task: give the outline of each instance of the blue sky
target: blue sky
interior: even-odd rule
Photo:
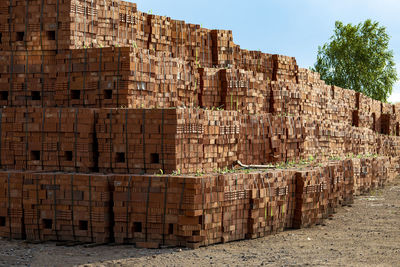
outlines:
[[[299,66],[307,68],[313,65],[315,61],[318,47],[328,41],[333,32],[335,20],[339,20],[345,23],[357,24],[369,18],[377,21],[383,26],[387,27],[387,31],[391,38],[391,48],[394,52],[398,72],[400,77],[400,0],[313,0],[249,0],[245,1],[227,0],[205,0],[199,1],[177,0],[138,0],[133,2],[137,3],[139,10],[146,12],[151,10],[154,14],[163,15],[201,25],[206,28],[219,29],[228,29],[233,31],[234,41],[244,49],[255,50],[260,50],[267,53],[281,54],[296,57]],[[400,102],[400,80],[395,86],[389,101],[394,102]]]

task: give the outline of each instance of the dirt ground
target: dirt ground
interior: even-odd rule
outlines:
[[[35,245],[17,241],[0,240],[0,266],[132,266],[245,266],[385,266],[400,266],[400,179],[396,182],[367,196],[358,197],[352,206],[341,208],[332,220],[327,220],[324,225],[298,230],[284,232],[276,235],[260,239],[229,243],[193,250],[174,248],[175,249],[154,250],[136,249],[131,246],[103,246],[92,248],[86,248],[82,246],[68,247],[57,246],[53,243]]]

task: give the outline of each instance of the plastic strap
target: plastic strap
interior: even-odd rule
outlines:
[[[100,48],[99,63],[98,80],[98,91],[99,103],[99,107],[102,107],[101,89],[101,85],[102,69],[102,64],[103,52],[103,48]]]
[[[92,213],[92,193],[91,178],[92,178],[90,174],[89,176],[89,212],[90,226],[91,240],[92,244],[94,242],[93,231]]]
[[[41,5],[40,24],[40,37],[41,55],[41,106],[44,107],[44,58],[43,39],[43,18],[44,4],[44,0],[41,0]],[[25,98],[27,98],[27,95],[25,95]]]
[[[14,50],[11,51],[11,55],[10,62],[11,60],[10,67],[10,77],[9,88],[9,92],[10,106],[13,106],[13,99],[12,95],[13,91],[13,83],[14,65]],[[10,40],[11,38],[11,31],[10,33]]]
[[[56,31],[55,35],[56,34],[55,38],[56,44],[56,50],[58,53],[58,48],[59,32],[59,13],[60,5],[59,1],[61,0],[57,0],[56,13],[57,11],[56,20]],[[28,0],[27,1],[28,3]]]
[[[129,155],[128,157],[129,151],[128,134],[128,109],[126,109],[125,114],[125,151],[126,149],[125,154],[126,168],[128,173],[130,173],[129,164]]]
[[[43,108],[45,104],[44,101],[44,79],[45,81],[44,76],[44,50],[42,50],[41,53],[41,105]],[[27,98],[26,94],[25,97],[26,98]]]
[[[260,120],[262,127],[262,135],[263,139],[262,137],[263,143],[263,148],[262,152],[263,150],[262,158],[264,162],[267,162],[266,155],[266,141],[267,139],[265,135],[265,126],[263,116],[262,116]]]
[[[88,64],[87,65],[88,61],[87,63],[88,59],[87,50],[85,47],[84,52],[85,50],[84,57],[84,63],[83,80],[83,93],[82,91],[83,95],[82,94],[83,107],[85,107],[86,106],[85,101],[86,84],[86,80]]]
[[[165,163],[164,146],[164,134],[165,118],[165,112],[163,108],[161,113],[162,117],[161,134],[161,147],[162,163],[162,170],[165,171]]]
[[[201,179],[201,183],[202,199],[202,213],[204,213],[205,197],[204,179],[202,177]],[[201,230],[204,230],[205,228],[204,223],[205,225],[205,216],[202,216]]]
[[[197,163],[197,167],[198,171],[199,163],[201,168],[202,170],[202,166],[200,162],[199,151],[199,143],[200,137],[199,133],[200,129],[200,116],[199,111],[200,110],[196,109],[196,121],[197,123],[196,127],[197,139],[196,151]]]
[[[71,178],[70,182],[71,188],[71,222],[73,238],[75,241],[76,239],[75,227],[74,222],[74,189],[73,191],[74,185],[73,187],[74,179],[74,174],[71,174]]]
[[[248,129],[247,121],[246,119],[247,115],[244,115],[244,120],[245,130],[245,134],[246,140],[245,145],[246,161],[248,165],[249,163],[248,159],[249,151],[249,146],[250,146],[248,137],[248,133],[247,129]]]
[[[28,96],[27,92],[28,80],[28,73],[29,69],[28,71],[29,62],[28,57],[29,59],[29,53],[27,49],[26,50],[26,58],[25,69],[24,86],[25,101],[25,105],[27,108],[28,104]]]
[[[129,31],[128,22],[128,10],[125,10],[125,29],[126,27],[125,34],[125,39],[127,43],[128,44],[129,44],[128,37],[128,29]]]
[[[83,18],[84,16],[83,23],[84,28],[83,39],[84,37],[83,43],[85,50],[86,48],[86,29],[87,25],[86,24],[87,8],[87,4],[86,0],[84,0],[84,11]]]
[[[70,107],[70,102],[71,80],[72,64],[72,50],[70,50],[69,57],[69,64],[67,76],[68,76],[67,81],[67,89],[68,101],[67,99],[68,103],[68,107]]]
[[[39,174],[37,174],[36,177],[36,219],[38,234],[38,240],[42,239],[41,238],[40,221],[40,209],[39,192]]]
[[[169,177],[167,176],[165,180],[165,189],[164,200],[164,204],[163,221],[163,232],[162,230],[163,236],[163,240],[162,242],[164,246],[165,244],[165,229],[166,219],[167,203],[168,197],[167,199],[168,191],[168,183]]]
[[[180,161],[182,169],[184,165],[183,166],[184,153],[185,155],[184,150],[184,141],[183,143],[184,137],[184,126],[183,124],[181,131],[181,137],[180,139],[181,143],[181,147],[180,152],[181,150],[181,156]],[[181,110],[181,123],[184,123],[184,117],[183,110]]]
[[[11,241],[12,237],[12,233],[11,220],[11,200],[10,183],[10,179],[11,173],[8,173],[7,181],[8,195],[7,213],[9,222],[9,238]]]
[[[145,240],[147,243],[148,239],[148,217],[149,205],[150,191],[152,179],[151,175],[149,178],[148,188],[147,190],[146,207],[146,211],[145,228]]]
[[[112,133],[113,135],[112,128],[112,117],[113,119],[112,109],[110,109],[109,118],[109,135],[110,143],[109,152],[109,160],[110,166],[109,166],[112,173],[113,167],[113,162],[112,158],[113,148],[113,140]]]
[[[119,107],[119,90],[120,82],[119,84],[120,78],[120,65],[121,61],[120,63],[121,55],[121,47],[119,47],[118,52],[118,56],[117,73],[117,84],[116,88],[117,92],[117,107]]]
[[[12,24],[13,5],[13,1],[11,0],[9,2],[9,19],[8,23],[9,29],[9,46],[11,51],[11,55],[10,74],[9,93],[10,97],[9,97],[11,104],[10,102],[10,106],[13,106],[12,102],[13,78],[14,62],[13,57],[14,59],[14,49],[12,49],[12,37],[11,39],[12,32],[12,28],[13,22]]]
[[[117,44],[119,44],[120,40],[120,31],[119,27],[120,23],[120,4],[118,4],[118,8],[117,13],[118,17],[117,15],[118,19],[117,26]]]
[[[112,10],[112,15],[111,19],[112,23],[112,36],[113,46],[114,44],[114,39],[115,41],[114,34],[114,17],[115,13],[114,0],[112,0],[112,6],[111,4]]]
[[[41,51],[43,51],[43,38],[42,34],[43,30],[43,20],[44,4],[44,0],[41,0],[41,4],[40,19],[40,43]]]
[[[143,109],[142,122],[142,134],[143,156],[143,162],[144,172],[143,174],[147,173],[146,160],[146,126],[146,111],[147,110]]]
[[[54,228],[56,236],[57,241],[59,241],[59,237],[57,227],[57,200],[56,193],[57,189],[56,184],[56,175],[54,175],[53,180],[53,190],[54,192],[53,196],[54,218]]]
[[[181,194],[179,206],[179,214],[182,215],[183,213],[182,207],[183,203],[185,190],[186,184],[186,179],[187,178],[183,177],[183,181]]]
[[[3,168],[2,159],[2,123],[3,113],[3,109],[0,109],[0,168]]]
[[[58,131],[57,151],[57,158],[58,168],[60,172],[61,170],[61,162],[60,158],[61,146],[61,130],[62,122],[61,124],[62,112],[62,108],[60,108],[59,111],[59,115],[58,119],[59,119],[58,127],[57,131]]]
[[[77,33],[78,29],[77,28],[78,22],[77,24],[78,11],[78,7],[77,0],[75,0],[75,15],[74,22],[75,26],[74,37],[74,44],[76,47]]]
[[[151,74],[152,68],[151,61],[150,52],[151,51],[147,50],[148,54],[149,66],[149,83],[151,83]]]
[[[132,176],[129,177],[128,188],[128,199],[126,205],[126,239],[128,239],[129,235],[129,229],[130,215],[129,210],[131,199],[131,188]]]
[[[144,41],[146,34],[144,31],[144,17],[142,12],[142,24],[143,28],[142,26],[143,30],[143,39],[142,43],[143,47],[141,48],[145,48],[144,45]]]
[[[91,23],[92,27],[91,30],[94,36],[94,13],[93,0],[91,0]],[[93,46],[93,37],[92,39],[92,48]]]
[[[27,79],[28,67],[29,63],[28,58],[29,55],[27,43],[27,38],[25,38],[26,57],[25,72],[24,83],[25,101],[25,106],[27,106],[27,100],[28,102],[27,95],[27,83],[28,85]],[[27,36],[28,30],[28,20],[29,4],[29,0],[26,0],[25,5],[26,3],[25,16],[25,36]]]
[[[76,108],[75,111],[75,115],[74,132],[74,164],[75,170],[78,171],[77,164],[77,141],[78,135],[77,131],[78,117],[78,108]]]
[[[45,135],[44,131],[45,119],[46,108],[43,108],[42,114],[42,118],[41,133],[41,167],[43,171],[44,169],[44,141]]]
[[[29,117],[28,108],[26,108],[25,119],[25,170],[29,169],[28,168],[28,153],[29,149],[28,136],[28,123]]]

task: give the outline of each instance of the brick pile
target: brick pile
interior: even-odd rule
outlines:
[[[7,169],[41,171],[74,171],[87,172],[91,171],[95,168],[93,144],[94,124],[95,119],[94,110],[88,110],[68,108],[6,108],[1,110],[1,166]]]
[[[310,226],[321,222],[336,211],[338,207],[352,203],[354,194],[363,194],[380,187],[396,177],[399,170],[400,107],[374,100],[353,91],[325,84],[317,73],[298,67],[295,58],[245,50],[233,42],[232,32],[228,30],[210,30],[197,25],[137,11],[136,4],[111,0],[36,1],[3,1],[0,5],[0,104],[0,164],[4,170],[0,175],[0,236],[38,241],[106,242],[133,243],[141,247],[155,248],[162,245],[195,247],[268,235],[290,228]],[[273,163],[277,166],[303,164],[296,168],[241,172],[232,169],[238,160],[248,165]]]
[[[112,237],[110,236],[113,219],[112,216],[112,200],[111,195],[112,177],[95,174],[94,175],[74,174],[46,173],[44,174],[36,173],[25,174],[23,185],[23,195],[24,223],[26,235],[26,239],[32,241],[73,241],[103,243],[110,242]]]

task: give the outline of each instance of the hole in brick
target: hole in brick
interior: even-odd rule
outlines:
[[[79,100],[81,95],[81,91],[79,90],[72,90],[71,93],[71,99],[75,100]]]
[[[52,229],[52,219],[43,219],[43,223],[44,229]]]
[[[39,91],[32,91],[31,94],[32,100],[41,100],[41,92]]]
[[[47,31],[47,36],[48,40],[55,40],[56,39],[56,35],[55,31]]]
[[[150,161],[151,159],[151,164],[156,164],[160,163],[159,156],[159,154],[157,153],[153,153],[149,156],[151,157]]]
[[[26,33],[22,32],[17,32],[16,35],[17,33],[16,37],[16,41],[24,41],[24,34]]]
[[[400,125],[398,122],[396,125],[396,136],[400,136]]]
[[[79,223],[79,230],[88,230],[88,221],[80,220]]]
[[[125,161],[125,153],[121,153],[120,152],[116,153],[116,162],[119,163],[124,163]]]
[[[173,227],[174,229],[173,224],[169,224],[168,230],[168,234],[171,235],[173,234]]]
[[[0,33],[0,44],[2,44],[2,33]]]
[[[134,222],[134,224],[133,228],[134,232],[139,233],[143,232],[142,231],[142,223],[140,222]]]
[[[73,155],[72,151],[65,151],[65,160],[68,161],[72,161],[73,159]]]
[[[7,91],[0,91],[0,100],[8,100],[8,98],[9,92]]]
[[[41,151],[31,151],[31,160],[40,160],[41,153],[39,152]]]
[[[113,93],[113,91],[111,90],[104,90],[104,99],[112,99]]]
[[[6,217],[2,216],[0,216],[0,227],[2,227],[6,226]]]

